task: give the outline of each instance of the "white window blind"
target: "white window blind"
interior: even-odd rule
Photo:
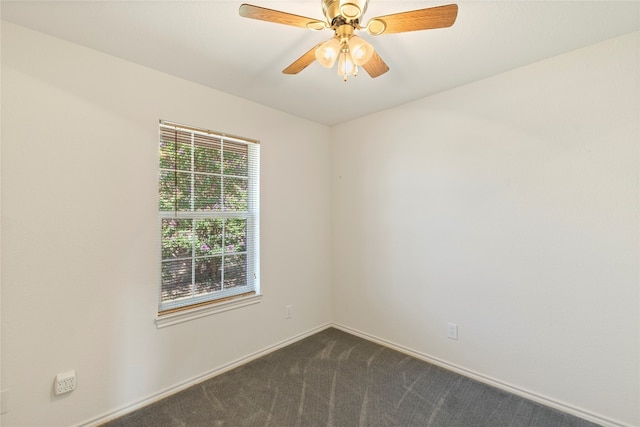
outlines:
[[[160,315],[191,307],[259,292],[259,144],[255,141],[161,121],[159,155],[160,162],[159,185],[159,202],[161,237],[161,279],[158,311]]]

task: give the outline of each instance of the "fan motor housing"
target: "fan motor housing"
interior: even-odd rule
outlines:
[[[329,23],[333,25],[335,18],[342,17],[345,23],[349,23],[352,21],[357,21],[366,11],[368,0],[322,0],[322,4],[323,12]]]

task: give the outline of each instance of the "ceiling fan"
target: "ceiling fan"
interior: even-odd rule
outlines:
[[[321,0],[323,12],[326,20],[319,20],[243,3],[239,9],[239,14],[243,17],[316,30],[331,29],[335,35],[328,41],[316,45],[282,71],[286,74],[298,74],[316,59],[323,67],[330,68],[338,61],[338,74],[346,80],[349,75],[357,75],[359,65],[363,67],[371,77],[375,78],[387,72],[390,69],[369,43],[354,34],[355,30],[365,30],[372,36],[421,30],[451,27],[456,20],[458,8],[456,4],[452,4],[409,11],[372,18],[363,27],[360,23],[362,16],[366,11],[368,0]]]

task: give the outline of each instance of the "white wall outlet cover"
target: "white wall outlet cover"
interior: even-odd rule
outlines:
[[[458,339],[458,325],[454,323],[449,322],[447,325],[447,337],[451,339],[456,340]]]
[[[69,371],[57,374],[55,382],[55,394],[59,395],[70,392],[74,390],[76,385],[76,374],[74,369]]]

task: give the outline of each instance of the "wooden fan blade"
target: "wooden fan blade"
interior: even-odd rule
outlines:
[[[305,28],[308,28],[308,24],[315,25],[317,28],[319,24],[325,25],[324,22],[315,19],[270,9],[248,4],[242,4],[239,9],[239,14],[243,17],[271,22]]]
[[[373,20],[381,20],[387,25],[383,32],[378,32],[378,34],[387,34],[449,27],[453,25],[457,17],[458,7],[456,4],[447,5],[411,11],[377,17]]]
[[[370,60],[362,66],[373,79],[387,72],[390,69],[387,65],[377,53],[378,52],[374,52],[374,53]]]
[[[323,43],[319,43],[308,51],[295,61],[282,71],[285,74],[296,74],[300,72],[304,69],[314,61],[316,60],[315,53],[316,49]]]

